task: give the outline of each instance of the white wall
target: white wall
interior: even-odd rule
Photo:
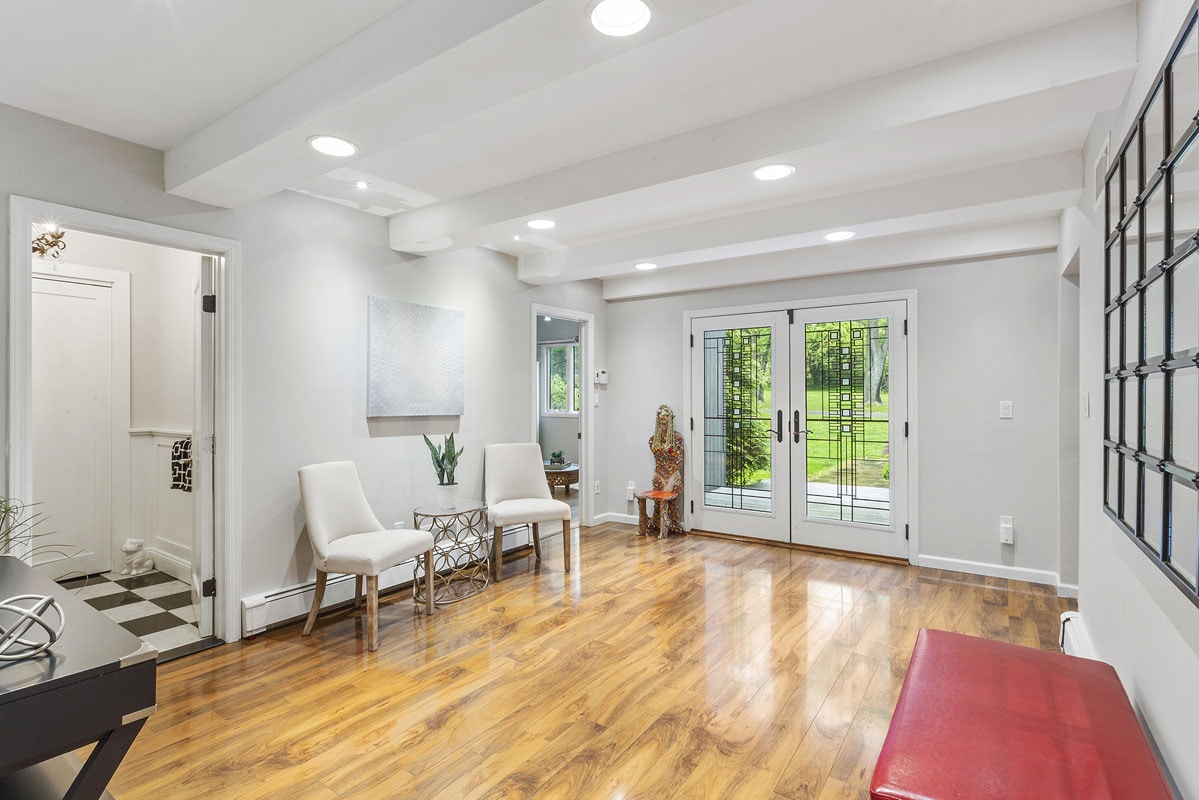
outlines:
[[[609,486],[649,485],[653,464],[646,442],[652,431],[656,406],[665,402],[679,413],[678,428],[686,433],[682,387],[687,360],[683,313],[687,310],[803,300],[906,289],[918,290],[919,373],[916,377],[920,418],[913,421],[919,440],[919,555],[1035,571],[1045,582],[1056,582],[1058,567],[1057,461],[1057,337],[1058,271],[1052,254],[983,262],[805,279],[609,304],[609,358],[612,369],[607,395],[611,419],[628,420],[609,435]],[[998,542],[998,515],[1015,516],[1016,544],[1007,547]],[[1013,400],[1015,419],[998,420],[998,401]],[[609,512],[635,513],[622,497],[614,496]]]
[[[1116,667],[1132,699],[1162,753],[1183,798],[1199,798],[1199,761],[1194,757],[1195,721],[1199,716],[1199,612],[1102,512],[1103,362],[1103,286],[1102,219],[1084,199],[1077,237],[1081,244],[1080,331],[1081,391],[1090,393],[1092,414],[1080,420],[1079,521],[1079,609],[1100,657]],[[1084,163],[1092,164],[1109,134],[1114,149],[1123,138],[1191,5],[1190,0],[1142,0],[1138,6],[1138,49],[1140,64],[1127,100],[1118,113],[1100,116],[1088,139]],[[1093,197],[1095,188],[1089,170],[1084,198]]]
[[[7,142],[22,158],[0,160],[0,195],[15,194],[240,240],[243,260],[242,381],[244,506],[242,596],[295,584],[311,577],[311,552],[303,530],[295,469],[316,461],[347,458],[357,461],[369,499],[382,521],[411,520],[412,506],[433,500],[433,472],[419,432],[443,433],[455,428],[466,450],[457,476],[465,494],[480,496],[482,447],[489,442],[532,440],[531,304],[535,302],[592,313],[596,318],[597,359],[604,361],[605,311],[598,282],[533,288],[516,280],[513,260],[485,249],[411,261],[389,249],[386,220],[298,194],[282,193],[240,210],[216,209],[162,193],[162,160],[159,152],[0,105],[0,126]],[[374,294],[466,311],[466,408],[462,419],[366,421],[366,296]],[[606,408],[596,414],[597,442],[606,439]],[[601,473],[607,469],[602,448],[595,461]],[[7,309],[7,280],[0,285]]]

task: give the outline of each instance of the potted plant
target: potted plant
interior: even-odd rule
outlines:
[[[34,540],[46,534],[34,531],[34,527],[44,519],[44,515],[32,509],[32,504],[26,504],[17,499],[0,497],[0,555],[9,555],[27,559],[31,557],[35,551],[39,554],[45,553],[58,554],[64,557],[70,554],[57,547],[37,544]]]
[[[551,465],[565,465],[564,451],[558,450],[551,453],[550,462]]]
[[[438,506],[442,509],[450,509],[456,507],[458,490],[455,478],[455,472],[459,457],[463,454],[464,448],[455,449],[454,436],[452,433],[445,437],[443,445],[434,445],[427,435],[421,434],[430,452],[433,464],[438,480]]]

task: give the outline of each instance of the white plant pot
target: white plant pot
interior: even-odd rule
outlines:
[[[458,485],[456,484],[440,485],[436,485],[437,497],[437,504],[440,509],[452,509],[456,507],[458,498]]]

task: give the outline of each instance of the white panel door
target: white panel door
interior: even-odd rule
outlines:
[[[907,365],[905,328],[906,302],[898,301],[796,310],[791,330],[792,464],[792,543],[895,557],[906,557],[907,485]]]
[[[786,415],[790,405],[788,397],[788,322],[786,312],[769,312],[694,319],[692,326],[692,420],[688,421],[691,452],[687,461],[689,494],[683,499],[692,505],[691,524],[697,529],[786,542],[790,535],[790,449]]]
[[[32,295],[33,463],[33,500],[46,518],[40,527],[45,535],[38,540],[33,564],[53,579],[71,574],[95,574],[111,569],[114,519],[112,470],[114,449],[113,362],[114,353],[112,287],[35,276]]]

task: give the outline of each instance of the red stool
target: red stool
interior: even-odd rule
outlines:
[[[651,535],[651,520],[647,510],[647,499],[655,502],[653,514],[655,518],[652,524],[658,528],[659,534],[658,538],[666,538],[669,532],[668,507],[670,502],[677,500],[679,493],[674,491],[647,491],[636,494],[639,514],[638,535]]]

